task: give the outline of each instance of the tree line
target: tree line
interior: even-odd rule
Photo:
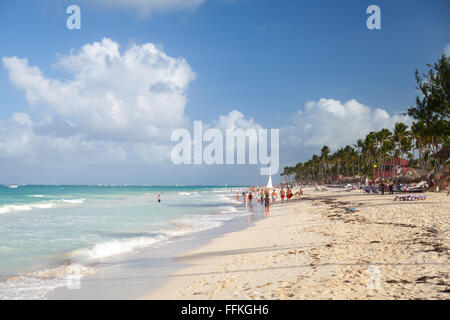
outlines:
[[[357,139],[354,144],[342,147],[333,152],[326,145],[322,147],[319,154],[314,154],[310,160],[291,167],[285,167],[281,175],[286,177],[290,181],[314,181],[326,183],[331,182],[333,177],[342,175],[347,177],[366,176],[372,179],[375,172],[375,177],[382,177],[385,171],[387,162],[397,157],[407,160],[407,167],[423,169],[429,172],[438,171],[440,167],[439,160],[434,156],[443,148],[448,148],[450,144],[450,58],[444,53],[440,59],[434,64],[427,64],[428,71],[421,74],[416,69],[415,76],[419,93],[416,99],[416,105],[409,108],[406,114],[414,120],[411,127],[401,122],[395,123],[392,131],[386,128],[368,133],[364,138]]]

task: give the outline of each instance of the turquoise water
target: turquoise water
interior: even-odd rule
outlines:
[[[83,272],[90,273],[95,272],[96,265],[114,258],[130,254],[141,249],[154,246],[163,246],[174,237],[191,234],[218,227],[231,220],[246,214],[237,206],[230,188],[216,187],[154,187],[126,186],[49,186],[28,185],[15,188],[8,186],[0,186],[0,298],[43,298],[48,291],[64,284],[68,266],[78,265]],[[158,191],[161,193],[162,203],[157,202]]]

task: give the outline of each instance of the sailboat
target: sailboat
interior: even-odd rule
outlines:
[[[269,189],[273,189],[271,174],[270,167],[269,169],[269,179],[267,184],[267,188]]]

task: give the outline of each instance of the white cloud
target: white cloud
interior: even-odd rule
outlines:
[[[31,120],[28,115],[21,113],[14,113],[9,121],[0,121],[0,156],[5,157],[26,157],[31,155],[31,146],[32,142],[30,138],[32,133],[31,124]]]
[[[201,5],[206,0],[90,0],[89,3],[96,3],[102,6],[110,8],[127,9],[133,10],[137,12],[142,15],[147,15],[153,12],[169,12],[173,11],[190,9],[194,9]]]
[[[38,67],[29,66],[27,59],[20,59],[16,57],[3,57],[3,65],[8,70],[10,79],[17,88],[24,90],[28,102],[32,105],[44,105],[50,111],[57,115],[71,120],[90,138],[98,139],[131,140],[142,141],[146,140],[159,141],[168,139],[168,134],[171,129],[185,125],[186,121],[184,111],[187,100],[186,93],[188,86],[195,76],[187,62],[181,58],[172,58],[160,50],[153,44],[133,45],[122,54],[119,50],[119,44],[106,38],[99,42],[84,45],[79,52],[60,57],[55,66],[73,77],[66,81],[45,77]]]
[[[371,108],[362,104],[355,100],[350,100],[344,103],[340,101],[331,99],[321,99],[318,101],[310,101],[306,103],[304,110],[299,110],[292,120],[290,125],[282,128],[282,136],[281,141],[284,142],[286,148],[310,148],[315,149],[327,144],[330,148],[335,149],[350,144],[354,144],[357,139],[363,137],[371,131],[377,131],[383,128],[393,129],[395,122],[403,122],[407,124],[411,123],[409,117],[400,115],[389,115],[385,110],[377,108]]]
[[[33,123],[27,114],[16,113],[8,121],[0,121],[0,159],[19,159],[27,161],[76,165],[106,164],[150,164],[163,163],[170,159],[170,151],[173,146],[172,142],[156,143],[141,141],[135,141],[91,139],[76,126],[69,121],[64,121],[56,119],[47,119],[39,123]],[[306,103],[304,108],[296,113],[286,125],[280,128],[280,141],[281,145],[280,156],[282,161],[303,161],[310,157],[312,152],[317,152],[323,145],[327,145],[334,150],[339,147],[354,143],[357,138],[364,137],[368,132],[387,128],[392,129],[395,123],[400,121],[410,124],[410,120],[407,116],[389,115],[385,110],[367,107],[353,99],[344,103],[331,99],[321,99],[317,101],[311,101]],[[217,120],[210,123],[204,123],[204,131],[208,128],[216,128],[221,130],[224,136],[227,129],[263,129],[253,118],[246,118],[244,114],[237,110],[233,110],[227,114],[219,116]]]
[[[241,129],[245,130],[249,129],[253,129],[257,130],[263,128],[259,124],[255,122],[253,118],[246,119],[243,113],[237,110],[233,110],[227,115],[220,115],[217,121],[213,121],[213,126],[219,129],[224,133],[225,133],[227,129],[235,130],[236,129]]]
[[[92,165],[105,164],[109,165],[120,164],[160,164],[170,160],[170,151],[174,144],[172,142],[156,143],[144,141],[127,141],[123,139],[115,140],[92,139],[69,121],[52,118],[48,118],[38,123],[33,122],[27,114],[15,112],[9,120],[0,120],[0,161],[11,160],[15,163],[39,163],[73,165]],[[258,129],[262,127],[251,119],[246,119],[241,112],[235,110],[226,115],[220,115],[217,121],[204,124],[205,129],[213,127],[221,130],[225,136],[226,129]]]
[[[54,66],[69,75],[69,81],[46,77],[37,66],[29,66],[27,59],[20,59],[16,57],[3,57],[3,64],[9,73],[10,80],[19,89],[23,90],[29,104],[34,106],[45,116],[45,120],[34,123],[28,115],[22,113],[14,114],[11,119],[0,121],[0,159],[14,159],[24,161],[77,164],[110,163],[155,163],[167,159],[170,151],[170,133],[174,128],[190,126],[185,114],[188,84],[196,77],[185,59],[170,57],[152,44],[134,45],[121,54],[118,43],[108,39],[84,45],[81,50],[66,56],[61,56]]]
[[[141,142],[94,140],[88,138],[85,134],[75,131],[70,134],[59,134],[71,126],[66,122],[53,119],[38,123],[33,123],[27,114],[21,113],[16,113],[8,120],[0,120],[0,161],[12,161],[12,163],[45,163],[49,165],[59,164],[76,166],[106,164],[104,165],[125,164],[156,164],[168,159],[170,149],[169,145]],[[64,129],[56,133],[54,129],[62,126]]]
[[[45,119],[34,123],[26,113],[16,113],[8,120],[0,120],[0,161],[14,163],[20,162],[76,165],[107,164],[149,164],[162,163],[170,159],[170,151],[174,144],[170,140],[171,131],[176,128],[190,128],[192,124],[185,113],[188,86],[196,76],[184,59],[171,57],[152,44],[134,45],[120,53],[119,44],[109,39],[104,40],[84,45],[80,50],[59,58],[54,67],[68,74],[68,79],[58,79],[45,76],[39,67],[29,65],[28,60],[15,57],[3,57],[3,65],[8,71],[11,82],[25,93],[28,104],[36,106],[35,113],[41,112]],[[392,129],[395,122],[411,123],[409,117],[389,114],[385,110],[366,106],[355,100],[350,100],[344,103],[330,98],[307,102],[304,107],[286,121],[280,128],[281,160],[292,161],[306,160],[313,152],[317,152],[325,144],[333,149],[354,143],[357,138],[364,137],[368,132],[387,128]],[[261,125],[236,109],[226,114],[219,115],[216,121],[204,124],[204,128],[218,128],[225,134],[226,129],[262,129]]]
[[[106,161],[113,162],[120,162],[125,160],[126,156],[121,147],[111,142],[97,141],[92,141],[81,135],[73,135],[65,137],[43,134],[45,135],[38,134],[35,129],[47,125],[47,123],[37,125],[33,123],[28,115],[23,113],[16,113],[8,120],[4,120],[0,121],[0,159],[10,159],[21,162],[38,162],[55,163],[62,162],[68,164],[90,164],[94,162]]]
[[[134,45],[121,54],[118,43],[107,38],[102,41],[84,45],[80,50],[59,58],[54,67],[68,74],[70,79],[63,80],[46,77],[38,66],[29,66],[28,60],[15,57],[2,57],[3,64],[9,73],[10,80],[19,89],[24,91],[28,103],[36,108],[45,118],[39,122],[33,122],[27,114],[17,112],[8,120],[0,120],[0,160],[41,163],[56,163],[73,165],[110,164],[148,164],[161,163],[169,159],[171,149],[173,145],[169,138],[173,129],[181,127],[192,127],[184,112],[187,100],[186,95],[188,86],[196,76],[184,59],[170,57],[152,44]],[[226,115],[221,115],[217,120],[204,127],[216,127],[224,131],[227,129],[260,127],[251,119],[246,119],[242,113],[235,110]]]

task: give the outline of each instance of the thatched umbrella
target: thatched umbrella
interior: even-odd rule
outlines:
[[[435,154],[435,157],[438,158],[443,159],[445,162],[450,156],[450,147],[446,147],[448,148],[444,148]]]
[[[429,180],[430,174],[427,170],[421,169],[408,168],[407,174],[403,174],[399,176],[397,176],[395,180],[401,183],[411,183]]]
[[[354,177],[353,180],[355,182],[365,183],[366,179],[366,176],[358,176],[358,175]]]
[[[435,154],[435,157],[438,159],[442,159],[443,164],[444,163],[443,169],[444,176],[446,172],[450,172],[450,164],[447,164],[445,163],[450,156],[450,147],[446,147],[448,148],[444,148],[440,151]]]

